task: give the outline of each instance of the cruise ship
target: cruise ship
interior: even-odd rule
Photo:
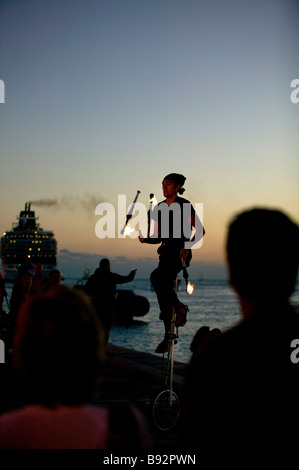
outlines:
[[[52,231],[43,230],[37,221],[40,218],[35,216],[35,212],[31,210],[31,203],[25,203],[25,210],[22,210],[17,218],[18,222],[12,224],[12,230],[4,233],[1,240],[2,276],[6,281],[11,282],[15,280],[18,271],[21,266],[33,273],[34,264],[38,262],[44,264],[44,272],[47,276],[50,271],[56,267],[57,242]]]

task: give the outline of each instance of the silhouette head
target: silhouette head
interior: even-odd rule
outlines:
[[[179,194],[183,194],[185,190],[185,188],[183,188],[184,182],[185,184],[186,176],[185,178],[182,174],[174,173],[170,173],[164,177],[162,184],[163,189],[165,185],[165,183],[170,182],[174,183],[176,189]]]
[[[23,303],[18,316],[13,352],[13,363],[24,398],[27,402],[43,404],[47,406],[53,406],[57,404],[76,405],[85,403],[90,401],[94,392],[102,362],[103,352],[103,343],[99,321],[92,307],[85,296],[77,291],[66,288],[60,287],[37,296],[32,296]]]
[[[30,273],[26,271],[23,271],[20,278],[20,282],[23,288],[26,289],[30,289],[32,285],[32,277]]]
[[[101,258],[99,265],[101,269],[106,270],[110,270],[110,262],[108,258],[103,258],[102,260]]]
[[[61,284],[61,272],[57,269],[53,269],[49,274],[49,278],[50,286],[52,287],[57,286]]]
[[[299,228],[287,215],[280,211],[262,208],[253,208],[236,216],[229,226],[227,241],[227,257],[229,269],[230,281],[236,292],[245,299],[256,302],[265,302],[288,299],[294,290],[297,277],[299,258]]]
[[[218,335],[221,334],[221,330],[217,328],[209,329],[211,328],[207,326],[203,326],[199,328],[194,336],[190,345],[190,350],[191,352],[195,352],[197,348],[198,348],[208,339]]]
[[[38,264],[37,262],[34,266],[34,270],[37,275],[41,275],[42,274],[44,270],[44,266],[43,264],[38,262]]]

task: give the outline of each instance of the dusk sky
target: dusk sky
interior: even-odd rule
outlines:
[[[0,0],[0,78],[5,84],[5,103],[0,104],[0,145],[1,163],[0,184],[0,234],[9,229],[26,202],[30,200],[42,227],[55,232],[62,269],[68,274],[82,274],[87,263],[93,270],[102,256],[110,257],[113,271],[116,267],[125,273],[137,266],[141,277],[149,275],[149,268],[157,264],[156,248],[131,239],[100,239],[96,237],[95,226],[100,217],[94,213],[97,204],[108,201],[117,207],[118,195],[126,195],[128,205],[133,201],[137,190],[141,191],[138,201],[148,206],[150,193],[154,193],[159,201],[163,198],[161,184],[163,177],[170,172],[184,173],[186,179],[184,196],[193,203],[203,203],[203,218],[206,234],[202,248],[193,252],[193,276],[224,275],[217,267],[225,263],[225,241],[227,225],[234,213],[255,206],[281,208],[299,223],[299,105],[291,102],[291,81],[299,78],[299,2],[294,0],[83,0]]]

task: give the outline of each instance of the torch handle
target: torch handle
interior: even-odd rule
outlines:
[[[126,227],[129,221],[132,217],[133,209],[136,202],[140,193],[140,190],[137,190],[137,192],[131,207],[129,211],[126,216],[126,221],[124,226],[122,230],[121,229],[121,234],[123,234]]]

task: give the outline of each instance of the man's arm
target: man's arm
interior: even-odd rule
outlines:
[[[132,269],[129,274],[126,276],[121,275],[117,274],[116,277],[116,283],[118,284],[122,284],[130,282],[133,280],[136,274],[137,269]]]
[[[185,241],[185,246],[183,250],[186,250],[194,248],[198,248],[202,245],[202,241],[203,237],[205,234],[205,230],[202,223],[192,205],[192,209],[191,218],[189,221],[191,224],[192,228],[194,228],[195,232],[190,241],[186,242]],[[199,244],[199,246],[195,247],[196,244]]]
[[[154,224],[154,229],[152,234],[148,237],[143,237],[140,234],[138,238],[141,243],[152,244],[157,244],[161,243],[161,239],[159,231],[159,226],[157,221],[155,219]]]

